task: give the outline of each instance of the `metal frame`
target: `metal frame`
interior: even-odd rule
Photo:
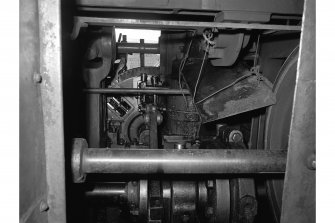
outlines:
[[[41,90],[44,130],[46,165],[47,187],[48,222],[66,222],[65,177],[65,165],[64,142],[63,109],[62,75],[61,58],[62,51],[61,48],[61,15],[60,0],[46,1],[48,0],[39,0],[38,5],[40,37],[40,72],[42,79],[40,86]]]
[[[93,88],[89,89],[85,89],[84,91],[90,94],[109,94],[128,95],[147,94],[151,94],[170,95],[188,95],[190,94],[189,90],[185,89],[176,89],[156,88],[141,88],[143,89],[137,88]]]
[[[276,30],[297,31],[301,31],[301,26],[285,25],[262,24],[254,23],[243,23],[221,22],[203,22],[181,21],[153,20],[131,19],[112,18],[92,17],[86,17],[76,16],[74,19],[74,26],[71,38],[76,39],[79,34],[81,27],[86,27],[90,25],[97,26],[112,26],[121,27],[136,28],[159,29],[190,29],[214,27],[218,29],[247,29],[270,30]]]
[[[316,81],[315,60],[315,0],[305,0],[302,34],[300,42],[300,49],[298,63],[298,67],[291,123],[289,139],[287,163],[284,185],[281,221],[283,223],[293,222],[298,223],[315,222],[316,215],[315,210],[315,167],[316,163],[315,156],[316,149],[315,134],[316,101],[315,86]]]

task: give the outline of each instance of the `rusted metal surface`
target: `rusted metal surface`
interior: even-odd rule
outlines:
[[[31,222],[32,223],[43,223],[48,222],[47,216],[47,212],[40,212],[39,208],[42,201],[47,201],[47,188],[46,175],[44,132],[42,106],[40,87],[40,79],[34,78],[39,75],[40,56],[38,16],[38,8],[37,1],[32,0],[20,1],[20,40],[19,44],[20,52],[20,68],[19,83],[20,87],[19,98],[20,107],[19,126],[19,151],[20,155],[19,160],[19,175],[20,179],[19,184],[20,189],[19,194],[19,215],[21,223]]]
[[[288,148],[288,156],[286,173],[284,183],[284,189],[283,193],[281,223],[295,222],[299,223],[306,222],[315,222],[316,217],[315,213],[315,187],[315,155],[316,151],[315,138],[315,111],[316,107],[315,82],[316,78],[315,63],[315,1],[311,0],[306,0],[305,4],[303,20],[303,26],[298,63],[298,69],[292,115]]]
[[[199,11],[203,10],[210,11],[222,11],[224,10],[229,12],[234,11],[245,11],[265,13],[266,12],[279,13],[298,14],[302,14],[303,4],[303,0],[286,0],[282,1],[270,0],[256,0],[252,1],[244,0],[223,0],[219,1],[215,0],[182,0],[184,1],[176,0],[130,0],[126,1],[122,0],[76,0],[77,5],[91,7],[109,7],[138,8],[145,8],[149,13],[148,9],[164,9],[165,11],[169,9],[179,9],[173,11],[175,14],[194,10]]]
[[[257,76],[251,76],[245,79],[210,98],[200,103],[197,103],[198,109],[202,116],[203,122],[208,122],[242,113],[271,105],[275,103],[275,97],[269,86],[263,82],[258,80]]]
[[[271,105],[275,103],[275,96],[272,91],[272,86],[267,80],[267,79],[251,72],[244,64],[238,64],[232,67],[214,67],[207,61],[205,64],[202,77],[199,82],[198,90],[196,93],[194,101],[202,118],[202,122],[208,122],[242,113],[248,111]],[[197,76],[193,74],[200,70],[201,59],[195,58],[190,58],[186,64],[183,73],[193,95]],[[191,55],[195,56],[199,57],[199,55]]]
[[[49,208],[47,212],[48,218],[48,222],[66,222],[65,182],[65,169],[64,146],[63,111],[62,73],[61,64],[61,45],[60,0],[55,0],[51,1],[41,0],[38,3],[39,14],[40,58],[40,70],[42,78],[41,87],[42,105],[43,113],[46,165],[47,191],[47,204]]]
[[[76,16],[74,19],[74,26],[72,34],[72,39],[75,39],[79,34],[81,27],[87,27],[88,25],[97,26],[111,26],[133,28],[161,29],[180,29],[187,30],[199,28],[205,28],[214,27],[218,29],[248,29],[271,30],[281,30],[296,31],[300,31],[301,27],[293,25],[276,25],[270,24],[248,23],[242,23],[220,22],[202,22],[180,21],[154,20],[134,19],[109,18],[97,17],[86,17]]]

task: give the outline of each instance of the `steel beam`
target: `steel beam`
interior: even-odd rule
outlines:
[[[47,207],[48,222],[66,222],[66,205],[65,182],[65,160],[64,139],[63,100],[62,63],[61,12],[61,5],[60,0],[46,1],[48,0],[38,0],[39,22],[40,54],[40,66],[41,84],[40,82],[43,114],[45,147],[46,167],[47,189],[47,201],[45,207]]]
[[[128,19],[116,18],[90,17],[75,16],[75,23],[71,38],[75,40],[80,31],[81,27],[87,27],[88,25],[99,26],[113,26],[125,28],[131,28],[160,29],[169,29],[190,30],[200,28],[209,28],[214,27],[218,29],[247,29],[270,30],[278,30],[297,31],[301,31],[301,26],[285,25],[264,24],[256,23],[244,23],[222,22],[209,22],[179,21],[157,20]]]
[[[146,94],[150,94],[169,95],[188,95],[191,93],[186,89],[176,89],[156,88],[147,88],[143,89],[137,88],[104,88],[106,89],[100,88],[92,88],[90,89],[84,89],[84,93],[85,92],[92,94],[109,94],[128,95]]]
[[[286,159],[286,151],[276,150],[236,150],[214,149],[181,150],[167,149],[130,149],[88,148],[87,143],[85,139],[75,139],[73,144],[72,165],[73,174],[75,182],[83,182],[87,173],[133,174],[239,174],[262,173],[282,173],[285,171]]]

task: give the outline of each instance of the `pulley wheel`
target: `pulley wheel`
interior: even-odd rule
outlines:
[[[287,150],[288,146],[292,109],[296,78],[299,47],[296,47],[288,57],[282,66],[275,80],[273,90],[276,96],[277,103],[269,107],[267,111],[265,131],[265,148],[272,150]],[[280,222],[280,218],[283,190],[284,176],[279,178],[273,179],[266,181],[267,192],[276,222]]]

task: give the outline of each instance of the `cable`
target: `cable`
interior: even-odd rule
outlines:
[[[209,50],[210,45],[215,45],[215,42],[213,41],[211,41],[211,39],[213,36],[213,28],[212,31],[205,31],[203,34],[203,38],[205,39],[206,47],[205,52],[200,69],[196,83],[193,96],[193,104],[194,102],[197,91],[197,88],[200,80],[203,68],[204,62],[206,58],[207,54]]]
[[[188,58],[191,46],[193,42],[193,38],[195,34],[195,31],[193,31],[193,36],[192,34],[191,40],[185,55],[180,64],[179,69],[178,78],[179,86],[182,91],[183,87],[182,89],[181,79],[182,71],[186,62]],[[188,103],[184,93],[183,91],[182,93],[185,103],[186,108],[188,108]]]
[[[253,65],[255,68],[258,63],[258,55],[259,47],[260,35],[259,33],[256,45],[256,50],[254,60],[253,62],[255,63]]]
[[[193,97],[193,103],[195,98],[197,91],[197,89],[202,72],[204,63],[204,62],[206,58],[209,47],[209,44],[207,44],[207,45],[204,56],[202,62],[198,76],[195,87]]]

